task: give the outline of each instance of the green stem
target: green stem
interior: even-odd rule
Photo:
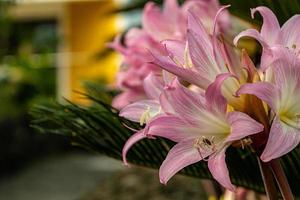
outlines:
[[[280,163],[279,159],[275,159],[271,161],[270,162],[271,168],[272,170],[278,185],[281,193],[284,200],[294,200],[294,197],[290,188],[288,181],[286,177],[283,169]]]
[[[258,156],[257,158],[258,162],[262,177],[266,192],[266,194],[269,200],[276,200],[278,199],[277,190],[274,179],[274,177],[271,170],[270,165],[269,163],[265,163],[260,160]]]

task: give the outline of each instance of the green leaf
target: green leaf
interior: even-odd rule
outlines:
[[[109,156],[117,159],[121,159],[121,154],[124,143],[134,132],[125,127],[130,127],[133,129],[141,129],[139,125],[118,116],[118,112],[96,97],[92,96],[86,96],[94,102],[93,107],[84,107],[76,105],[70,102],[66,105],[56,104],[40,106],[35,107],[30,111],[33,117],[32,126],[43,133],[59,134],[67,136],[75,145],[79,145],[89,150]],[[248,149],[239,149],[231,148],[227,150],[227,161],[232,181],[236,185],[245,187],[260,192],[265,192],[256,158]],[[175,144],[167,139],[158,138],[157,140],[146,139],[138,143],[128,152],[128,161],[133,164],[158,169],[170,148]],[[300,177],[297,169],[300,169],[300,151],[297,149],[286,156],[282,158],[283,163],[283,167],[293,190],[294,194],[300,196],[300,192],[298,188],[300,184]],[[203,161],[185,168],[181,173],[186,175],[204,179],[212,179],[211,175],[207,167],[207,163]]]

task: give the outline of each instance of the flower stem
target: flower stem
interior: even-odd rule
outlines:
[[[278,198],[277,189],[275,184],[274,177],[271,170],[270,165],[269,163],[265,163],[260,160],[258,156],[257,158],[261,173],[265,188],[266,192],[266,194],[269,200],[277,200]]]
[[[275,159],[275,160],[270,161],[271,168],[272,170],[278,185],[281,193],[284,200],[294,200],[294,196],[293,195],[286,177],[283,169],[280,163],[279,159]]]

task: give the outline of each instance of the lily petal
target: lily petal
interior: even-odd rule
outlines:
[[[267,39],[270,43],[270,44],[274,44],[276,42],[278,35],[280,32],[280,26],[278,21],[276,17],[273,12],[269,8],[262,6],[261,6],[254,9],[251,9],[251,15],[253,19],[256,12],[259,12],[263,18],[263,24],[261,28],[261,34],[263,38]]]
[[[263,71],[265,71],[267,67],[271,64],[273,60],[272,53],[270,49],[269,43],[267,43],[268,40],[262,37],[262,36],[257,30],[253,29],[248,29],[246,30],[241,32],[234,38],[233,42],[236,47],[237,45],[239,40],[243,37],[250,37],[255,39],[262,45],[263,49],[261,62],[260,66],[262,67]]]
[[[177,79],[173,82],[174,87],[170,87],[166,89],[165,90],[161,95],[165,97],[164,98],[160,100],[164,100],[168,101],[167,104],[164,102],[161,103],[164,105],[168,105],[172,107],[175,112],[176,113],[181,116],[188,119],[192,118],[196,118],[203,107],[203,102],[204,100],[202,96],[196,93],[181,85]]]
[[[154,99],[158,100],[161,93],[164,87],[164,84],[161,78],[161,77],[155,75],[151,72],[144,80],[143,84],[144,90],[146,94],[150,99]]]
[[[217,74],[221,73],[221,71],[215,61],[213,53],[213,49],[211,43],[206,43],[206,41],[199,35],[198,35],[191,30],[188,30],[187,36],[188,40],[188,45],[189,51],[193,65],[197,70],[211,81],[215,78]]]
[[[241,112],[234,111],[227,114],[227,119],[231,126],[231,132],[229,136],[226,139],[227,142],[231,142],[242,139],[250,135],[252,135],[260,132],[263,131],[264,127],[264,126],[256,121],[246,114]]]
[[[300,36],[299,38],[300,32],[300,28],[299,30],[300,24],[300,15],[295,15],[287,21],[285,23],[282,27],[281,30],[284,47],[289,47],[287,48],[293,49],[297,48],[299,51],[300,43]]]
[[[196,11],[190,10],[189,11],[187,15],[188,19],[188,30],[190,30],[200,36],[205,45],[206,44],[211,46],[211,38],[208,33],[201,21],[195,12]]]
[[[123,148],[122,153],[123,163],[128,166],[129,165],[126,158],[127,153],[132,146],[139,141],[147,137],[145,136],[147,135],[145,135],[143,130],[141,130],[137,132],[130,137],[126,142]]]
[[[129,91],[124,91],[124,92],[116,96],[113,100],[112,105],[114,108],[121,109],[130,104],[134,102],[145,98],[145,95],[139,92],[132,90],[127,90]]]
[[[279,90],[273,84],[265,82],[256,82],[258,83],[249,84],[249,83],[242,85],[238,91],[237,90],[237,95],[244,94],[249,94],[254,95],[264,101],[274,110],[276,110],[276,105],[275,103],[278,98],[278,96]]]
[[[212,175],[222,186],[231,191],[235,191],[235,188],[232,184],[230,180],[229,172],[226,164],[225,157],[226,147],[225,147],[221,150],[211,155],[210,156],[208,160],[208,167]]]
[[[161,42],[164,46],[165,45],[167,51],[170,57],[176,60],[178,60],[181,65],[185,64],[184,63],[184,57],[185,43],[181,41],[177,40],[165,40]]]
[[[261,159],[265,162],[267,162],[273,159],[280,157],[294,149],[299,143],[300,141],[300,130],[292,127],[280,121],[278,116],[276,116],[273,121],[270,132],[268,141],[264,150],[261,156]]]
[[[237,45],[239,40],[243,37],[250,37],[256,39],[264,48],[268,48],[269,46],[265,41],[264,39],[259,32],[255,29],[248,29],[246,30],[241,32],[234,38],[233,42],[236,47]]]
[[[209,86],[206,91],[205,94],[206,103],[207,103],[209,108],[211,109],[213,108],[217,108],[217,110],[225,112],[226,108],[226,100],[223,96],[221,92],[221,88],[223,83],[228,77],[233,76],[229,73],[224,73],[226,74],[221,74],[217,76],[215,82],[214,82],[210,85]]]
[[[200,135],[198,133],[197,127],[187,123],[180,118],[180,117],[172,115],[168,115],[166,116],[161,116],[157,117],[151,121],[148,125],[148,128],[146,132],[146,135],[153,136],[158,136],[166,138],[176,142],[179,142],[185,139],[190,138],[194,138]]]
[[[211,154],[211,152],[201,152],[199,153],[198,149],[194,147],[194,139],[189,139],[191,140],[187,140],[180,142],[173,147],[169,152],[166,158],[162,164],[159,171],[160,182],[164,184],[166,184],[170,178],[176,174],[178,172],[187,166],[195,163],[198,162],[204,158]]]
[[[210,82],[207,78],[203,77],[200,73],[198,73],[192,70],[179,67],[173,63],[173,62],[169,57],[165,56],[157,55],[154,53],[153,54],[154,59],[153,63],[159,66],[169,72],[174,74],[190,83],[194,84],[200,87],[201,88],[207,88]]]
[[[146,122],[155,116],[160,113],[160,105],[158,101],[154,100],[143,100],[130,104],[121,110],[119,115],[128,119],[135,122],[141,122],[142,117],[146,114],[148,119],[145,118],[143,123]]]

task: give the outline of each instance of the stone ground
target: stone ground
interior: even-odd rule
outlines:
[[[0,199],[3,200],[142,200],[183,200],[187,199],[192,200],[207,199],[201,187],[200,180],[179,176],[169,182],[168,186],[164,186],[159,183],[157,171],[133,167],[129,169],[123,166],[121,162],[108,158],[94,155],[78,153],[66,154],[58,156],[47,157],[37,161],[23,170],[12,176],[0,179]]]

